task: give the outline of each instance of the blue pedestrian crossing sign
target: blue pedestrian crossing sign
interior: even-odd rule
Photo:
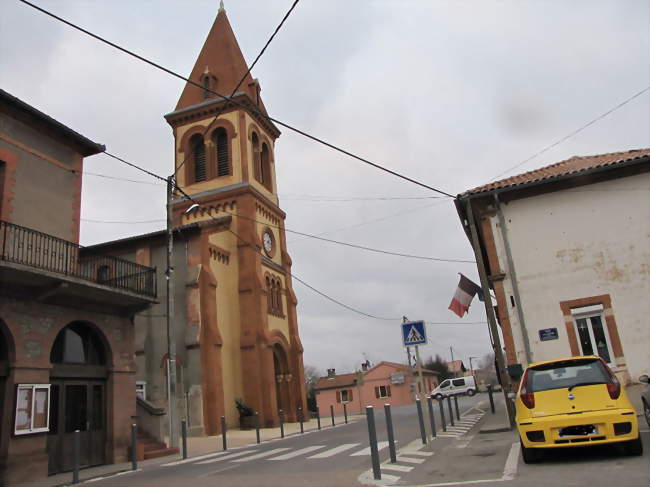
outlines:
[[[427,342],[425,326],[424,321],[416,321],[410,322],[402,323],[402,330],[403,346],[412,346],[426,344]]]

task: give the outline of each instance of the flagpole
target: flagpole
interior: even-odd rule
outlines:
[[[495,357],[499,370],[498,372],[501,378],[502,389],[511,428],[516,424],[508,395],[511,387],[510,378],[506,372],[501,341],[499,335],[486,272],[485,265],[479,242],[478,235],[470,198],[466,199],[466,215],[471,235],[472,245],[476,260],[483,293],[485,297],[484,302],[489,326],[492,336],[494,347]]]

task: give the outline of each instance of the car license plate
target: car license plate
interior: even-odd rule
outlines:
[[[578,425],[576,426],[571,426],[560,429],[560,437],[573,436],[581,436],[598,435],[598,428],[594,425]]]

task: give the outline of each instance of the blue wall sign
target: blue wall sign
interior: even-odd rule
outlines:
[[[424,321],[416,321],[412,322],[402,323],[402,330],[403,346],[412,346],[426,344],[427,342],[425,326]]]
[[[557,328],[549,328],[547,329],[540,329],[539,332],[539,336],[541,341],[546,341],[558,339],[559,337]]]

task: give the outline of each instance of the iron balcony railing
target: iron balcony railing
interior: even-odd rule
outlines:
[[[118,257],[102,255],[81,256],[79,251],[83,248],[77,244],[28,228],[0,220],[0,260],[24,265],[72,277],[150,297],[156,297],[156,270]]]

